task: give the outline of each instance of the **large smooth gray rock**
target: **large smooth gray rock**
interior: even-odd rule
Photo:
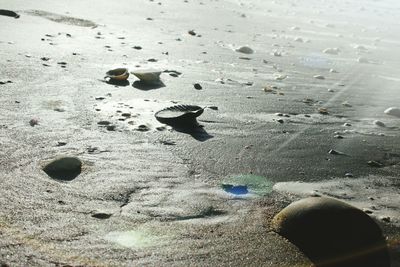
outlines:
[[[367,267],[381,267],[390,266],[390,260],[385,240],[382,234],[380,227],[366,214],[362,211],[352,206],[333,198],[321,197],[312,197],[297,201],[291,204],[278,213],[272,221],[271,225],[274,231],[286,238],[304,252],[316,266]]]
[[[74,157],[62,157],[51,162],[44,166],[43,171],[52,178],[56,180],[66,181],[70,181],[74,179],[81,173],[82,163],[78,158]]]

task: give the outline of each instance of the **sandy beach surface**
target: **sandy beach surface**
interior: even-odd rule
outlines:
[[[400,110],[400,23],[398,19],[400,4],[397,0],[334,1],[192,0],[49,1],[0,0],[0,8],[18,13],[21,17],[0,16],[0,263],[6,266],[310,266],[310,261],[294,245],[270,230],[269,224],[274,215],[291,202],[310,195],[323,195],[337,198],[364,210],[380,225],[390,247],[392,266],[400,266]],[[197,121],[202,125],[196,131],[186,132],[158,122],[154,116],[156,111],[178,104],[218,107],[213,109],[206,108]],[[131,71],[149,69],[161,71],[162,86],[143,86],[132,73],[127,83],[111,84],[104,81],[105,72],[120,66]],[[62,181],[50,177],[43,170],[48,163],[63,157],[74,157],[82,162],[82,171],[73,179]]]

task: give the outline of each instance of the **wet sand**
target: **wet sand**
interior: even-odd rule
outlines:
[[[109,1],[0,1],[0,8],[12,10],[22,15],[17,19],[0,15],[0,145],[1,190],[0,195],[0,261],[10,265],[51,266],[56,265],[129,266],[133,265],[206,266],[217,265],[308,266],[309,261],[297,248],[269,230],[269,223],[274,214],[294,200],[313,194],[330,195],[363,209],[380,224],[391,245],[394,266],[398,266],[400,214],[397,194],[400,156],[399,118],[383,113],[387,108],[400,106],[398,66],[400,61],[397,14],[400,6],[396,1],[368,1],[360,3],[309,1],[305,4],[297,1],[276,2],[220,0],[216,1],[121,1],[117,4]],[[153,117],[156,111],[177,104],[216,106],[218,110],[206,109],[198,120],[203,127],[188,133],[160,123]],[[114,85],[103,82],[104,72],[117,67],[135,69],[159,69],[164,86],[142,87],[132,74],[126,84]],[[82,171],[74,180],[65,182],[52,179],[41,169],[50,161],[65,156],[78,157],[82,162]],[[249,46],[254,53],[242,53],[235,50],[243,46]],[[246,186],[246,191],[231,193],[234,185]],[[198,82],[202,89],[193,87]]]

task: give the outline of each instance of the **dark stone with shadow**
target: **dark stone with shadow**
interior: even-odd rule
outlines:
[[[311,197],[294,202],[277,214],[272,221],[271,225],[273,230],[294,244],[318,267],[390,267],[390,258],[386,242],[381,230],[375,221],[362,211],[352,206],[333,198],[323,197]]]
[[[71,181],[74,179],[81,173],[82,163],[78,158],[72,157],[64,157],[53,161],[46,165],[43,169],[44,172],[52,178],[56,180],[63,181]]]
[[[20,17],[20,15],[13,11],[8,10],[0,9],[0,15],[12,17],[16,19]]]
[[[91,217],[99,219],[107,219],[111,217],[112,215],[113,214],[102,212],[95,212],[97,213],[93,213],[91,216]]]
[[[133,82],[132,86],[137,89],[144,90],[151,90],[158,89],[164,87],[165,87],[165,85],[164,83],[160,81],[156,83],[150,83],[138,80],[134,82]]]

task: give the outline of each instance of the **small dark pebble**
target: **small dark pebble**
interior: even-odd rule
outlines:
[[[156,62],[159,60],[152,58],[151,58],[146,61],[150,62]]]
[[[348,172],[347,173],[346,172],[344,176],[350,178],[355,176],[351,173],[349,172]]]
[[[150,130],[148,126],[144,125],[139,125],[137,129],[135,130],[144,132],[146,131],[149,131]]]
[[[143,48],[140,46],[133,46],[132,48],[136,49],[137,50],[141,50]]]
[[[202,87],[199,83],[195,83],[194,86],[195,89],[197,90],[201,90],[202,88]]]
[[[112,124],[108,121],[100,121],[96,124],[101,125],[102,125],[106,126]]]
[[[282,124],[283,122],[284,124],[284,120],[283,119],[280,119],[276,120],[277,122]]]
[[[39,123],[38,119],[31,119],[29,122],[30,126],[34,127],[34,126],[39,124]]]
[[[115,125],[109,125],[105,128],[109,131],[115,131],[116,127]]]
[[[189,34],[193,36],[197,35],[196,34],[194,30],[191,30],[187,32],[189,33]]]
[[[368,161],[367,164],[372,167],[376,167],[380,168],[378,167],[382,167],[385,166],[381,163],[376,161]]]
[[[111,217],[112,215],[112,214],[101,212],[97,212],[99,213],[95,213],[91,215],[93,218],[102,219],[107,219]]]
[[[58,141],[56,146],[64,146],[68,143],[63,141]]]
[[[335,135],[334,138],[341,139],[345,138],[341,135]]]

